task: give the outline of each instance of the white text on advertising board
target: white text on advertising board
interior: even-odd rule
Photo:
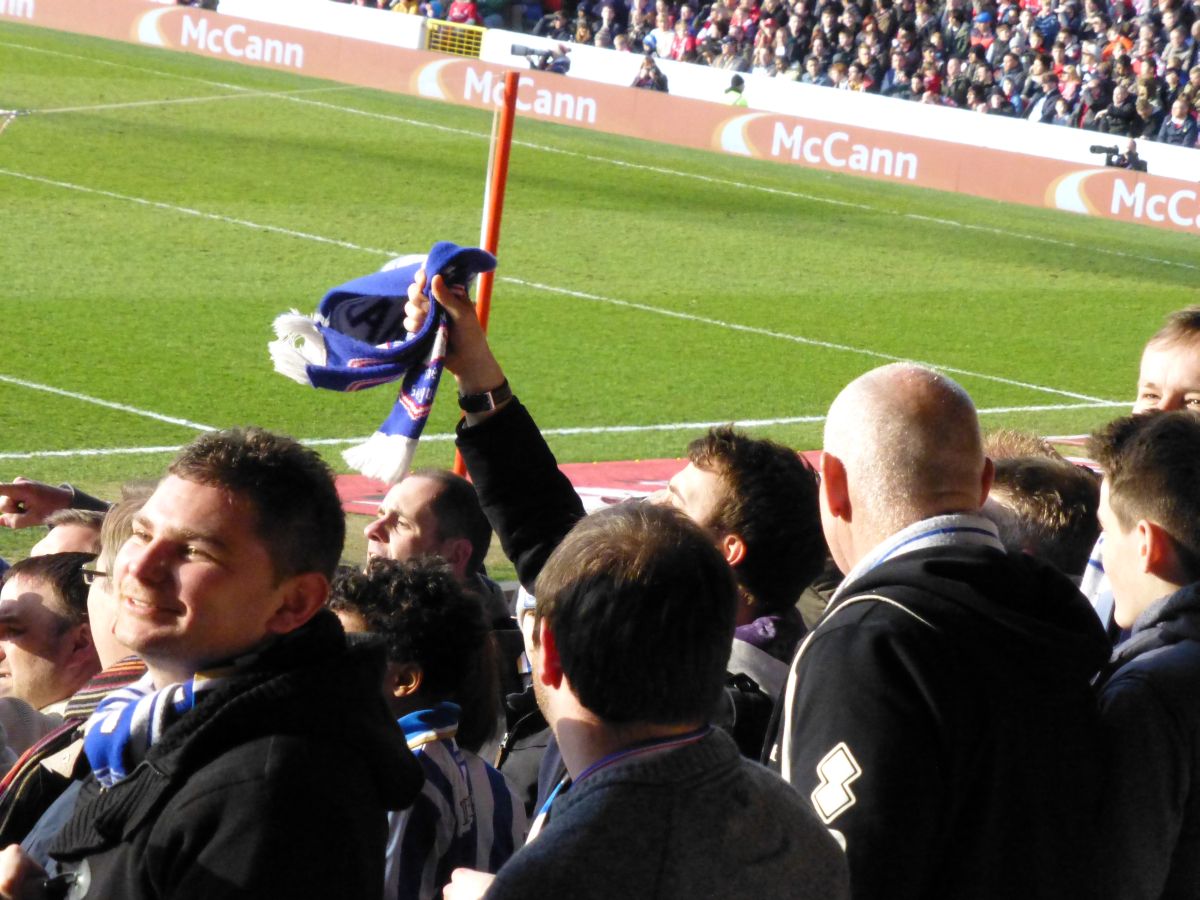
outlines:
[[[183,48],[196,47],[215,55],[279,65],[302,70],[304,63],[304,49],[302,45],[271,38],[265,38],[249,33],[243,24],[234,24],[224,28],[209,27],[207,19],[195,19],[186,14],[183,18],[181,44]]]
[[[916,180],[918,159],[915,153],[895,151],[882,147],[869,147],[860,143],[851,143],[850,135],[843,131],[833,131],[826,135],[804,135],[804,126],[798,125],[789,130],[782,122],[775,122],[771,156],[778,157],[788,150],[793,161],[803,161],[813,164],[824,164],[834,168],[845,168],[854,171],[910,180]]]
[[[1144,219],[1158,223],[1169,220],[1176,225],[1187,228],[1200,228],[1200,212],[1197,193],[1190,189],[1181,189],[1169,195],[1157,193],[1147,194],[1146,183],[1139,183],[1131,189],[1123,179],[1115,178],[1113,185],[1113,191],[1110,212],[1116,215],[1127,209],[1137,219]]]
[[[578,96],[569,92],[551,91],[544,88],[536,88],[533,78],[521,77],[518,83],[517,109],[565,121],[596,124],[596,102],[594,98]],[[503,79],[495,77],[491,71],[478,72],[474,67],[467,67],[464,99],[468,101],[479,100],[496,105],[502,104],[504,90]]]
[[[13,17],[30,19],[34,18],[35,10],[34,0],[0,0],[0,15]]]

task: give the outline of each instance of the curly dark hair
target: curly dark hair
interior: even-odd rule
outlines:
[[[462,589],[444,562],[432,556],[405,562],[380,558],[372,559],[365,573],[342,568],[335,577],[329,608],[361,616],[369,632],[385,640],[389,662],[418,664],[422,671],[421,695],[430,702],[452,701],[462,708],[457,741],[469,750],[478,748],[492,735],[496,724],[499,691],[492,639],[479,600]]]

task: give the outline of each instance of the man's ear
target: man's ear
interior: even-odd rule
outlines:
[[[91,631],[90,624],[82,623],[71,628],[65,638],[69,643],[69,649],[66,666],[81,669],[94,669],[98,661],[98,657]]]
[[[820,490],[825,506],[833,517],[849,521],[853,518],[848,486],[848,480],[845,467],[841,460],[828,452],[822,451],[820,458],[820,467],[821,481]]]
[[[423,670],[419,664],[412,662],[407,663],[389,663],[387,674],[387,691],[389,696],[399,698],[407,697],[418,692],[423,682]]]
[[[561,660],[558,653],[556,640],[547,620],[543,618],[538,622],[540,666],[538,668],[538,676],[542,683],[550,687],[557,688],[561,686],[564,674],[562,668]]]
[[[1178,562],[1175,545],[1170,536],[1162,526],[1150,520],[1143,519],[1138,521],[1134,527],[1138,542],[1138,557],[1141,573],[1154,575],[1174,583],[1178,576],[1177,570]]]
[[[278,589],[279,603],[273,615],[267,620],[266,627],[268,633],[279,634],[286,634],[299,628],[315,615],[326,604],[330,591],[330,584],[325,575],[317,572],[306,572],[286,578]]]
[[[726,534],[718,542],[718,548],[731,567],[736,567],[744,561],[747,550],[743,540],[738,534]]]
[[[442,542],[438,555],[442,557],[456,575],[465,576],[469,562],[473,552],[473,547],[468,538],[449,538]]]

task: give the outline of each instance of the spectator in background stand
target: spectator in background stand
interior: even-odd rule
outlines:
[[[891,67],[884,74],[880,86],[880,92],[885,95],[890,96],[907,90],[911,74],[906,70],[904,53],[893,52],[891,56]]]
[[[675,34],[668,13],[661,12],[656,15],[656,25],[650,35],[654,42],[654,54],[660,58],[669,58]]]
[[[1017,117],[1018,114],[1013,104],[1009,98],[1001,88],[996,88],[989,94],[987,102],[987,112],[990,114],[1013,117]]]
[[[1023,113],[1024,107],[1020,93],[1012,79],[1006,76],[1000,83],[1000,90],[1004,98],[1004,103],[1000,104],[1006,110],[1012,110],[1004,113],[1021,117]]]
[[[483,25],[483,20],[475,0],[451,0],[446,12],[446,20],[453,23],[479,25]]]
[[[1157,136],[1159,142],[1190,148],[1195,147],[1197,142],[1197,127],[1196,122],[1191,116],[1187,101],[1181,98],[1176,100],[1172,106],[1170,117],[1164,120]]]
[[[822,72],[820,60],[816,55],[809,55],[805,61],[805,69],[804,73],[799,80],[801,83],[827,87],[832,85],[830,79]]]
[[[1041,94],[1031,105],[1027,115],[1028,121],[1048,124],[1052,123],[1055,115],[1057,102],[1061,96],[1058,90],[1057,77],[1051,72],[1047,71],[1041,77]]]
[[[1095,116],[1095,121],[1100,132],[1124,137],[1137,136],[1141,135],[1141,123],[1137,114],[1136,100],[1130,95],[1125,83],[1118,83],[1114,89],[1111,104]]]
[[[684,62],[693,62],[696,55],[696,38],[688,31],[687,24],[681,20],[675,24],[675,32],[670,46],[669,57],[673,60]]]

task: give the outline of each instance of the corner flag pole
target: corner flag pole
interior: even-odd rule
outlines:
[[[494,115],[487,176],[485,183],[483,217],[481,227],[481,248],[497,256],[516,107],[519,73],[511,70],[505,75],[503,104]],[[477,317],[486,335],[489,321],[494,272],[480,274],[475,308]],[[456,474],[466,475],[465,464],[460,454],[456,451],[453,469]]]

